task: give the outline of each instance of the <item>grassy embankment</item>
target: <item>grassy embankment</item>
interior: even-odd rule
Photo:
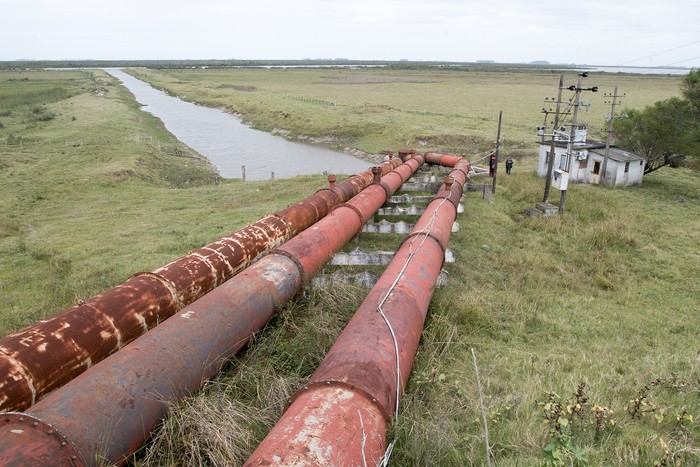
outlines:
[[[678,451],[686,463],[698,462],[698,428],[686,415],[700,416],[697,346],[700,262],[700,177],[697,172],[665,169],[646,177],[644,187],[620,190],[572,186],[564,218],[528,220],[519,214],[541,198],[543,183],[534,176],[529,133],[540,116],[531,114],[556,87],[557,76],[440,74],[442,81],[410,72],[388,80],[386,71],[221,71],[143,72],[176,94],[243,112],[260,127],[289,129],[295,134],[338,136],[338,144],[370,150],[420,144],[426,149],[480,152],[489,150],[498,110],[504,109],[506,152],[520,157],[511,177],[502,176],[493,206],[470,195],[460,231],[450,240],[459,262],[448,266],[451,286],[436,293],[398,423],[394,465],[484,465],[483,430],[470,350],[476,349],[489,421],[490,438],[497,465],[538,465],[551,428],[563,428],[554,404],[549,406],[550,424],[545,423],[542,406],[551,391],[570,401],[580,382],[585,382],[582,416],[572,415],[573,434],[553,445],[563,457],[572,456],[565,445],[583,449],[592,465],[652,464]],[[163,155],[154,145],[132,142],[134,134],[166,139],[167,135],[153,119],[139,112],[109,78],[98,73],[96,78],[74,74],[64,81],[71,97],[44,104],[56,117],[43,123],[25,121],[32,108],[19,106],[2,118],[1,138],[23,136],[27,144],[1,147],[3,177],[10,182],[2,188],[2,289],[11,304],[2,313],[5,333],[125,279],[130,273],[155,267],[262,214],[279,208],[323,183],[318,177],[276,182],[274,197],[266,184],[211,183],[204,168],[185,189],[183,179],[163,180],[163,174],[190,174],[180,164],[193,164],[193,160]],[[279,416],[286,398],[309,376],[364,296],[354,287],[311,292],[285,308],[242,355],[202,393],[179,406],[140,461],[147,465],[242,462]],[[677,93],[676,77],[598,77],[632,96],[642,94],[649,102]],[[0,81],[0,95],[26,92],[24,86],[44,75],[30,75],[30,82]],[[361,76],[358,84],[313,84],[332,74]],[[87,136],[110,137],[111,147],[63,144]],[[601,423],[597,437],[593,404],[614,409]],[[358,134],[338,135],[327,123],[335,119]],[[637,397],[645,414],[632,416],[625,407]],[[236,201],[260,195],[259,206]],[[368,244],[392,241],[363,236]]]
[[[544,118],[539,109],[554,107],[544,101],[556,97],[559,73],[551,72],[515,72],[400,71],[376,69],[298,69],[155,70],[136,69],[132,74],[185,99],[243,114],[255,127],[269,131],[280,130],[291,137],[310,137],[335,146],[356,148],[373,153],[383,149],[411,148],[449,152],[467,151],[477,155],[494,147],[499,110],[504,112],[502,137],[505,146],[517,155],[531,155],[536,125],[541,125]],[[584,93],[581,100],[592,103],[590,111],[579,113],[580,120],[589,120],[591,132],[600,137],[605,115],[611,111],[604,94],[613,92],[615,85],[629,96],[623,99],[623,105],[639,108],[678,93],[679,77],[616,75],[597,74],[586,79],[584,83],[599,86],[600,93]],[[576,76],[570,72],[564,85],[575,84]]]
[[[311,193],[324,183],[320,178],[307,177],[291,182],[276,182],[274,194],[268,185],[230,181],[215,185],[216,174],[206,162],[175,141],[158,120],[139,110],[132,96],[107,75],[99,71],[85,72],[33,72],[0,74],[0,169],[3,181],[0,185],[0,284],[3,300],[0,316],[0,334],[4,335],[119,283],[135,272],[152,269],[262,216],[271,209],[297,200],[300,193]],[[260,198],[259,205],[246,201]]]

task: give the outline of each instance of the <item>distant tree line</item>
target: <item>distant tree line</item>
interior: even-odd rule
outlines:
[[[622,112],[627,116],[616,124],[616,145],[646,157],[645,173],[652,172],[664,166],[678,167],[685,164],[696,166],[700,165],[700,70],[696,69],[686,75],[681,84],[681,98],[675,97],[658,102],[641,110],[626,109]]]
[[[552,65],[536,64],[457,62],[434,61],[388,60],[354,60],[338,58],[330,59],[271,60],[213,59],[173,60],[40,60],[0,61],[0,69],[24,70],[29,69],[60,68],[103,68],[142,67],[160,69],[204,68],[251,67],[331,67],[335,66],[350,67],[354,66],[385,67],[391,69],[411,69],[418,70],[436,68],[451,70],[487,71],[492,70],[527,70],[531,69],[546,70],[552,69]],[[557,65],[555,69],[568,68],[575,68],[568,65]]]

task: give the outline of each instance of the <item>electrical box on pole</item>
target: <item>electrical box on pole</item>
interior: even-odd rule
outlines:
[[[567,190],[568,188],[569,173],[563,170],[558,169],[554,169],[553,171],[552,186],[559,190]]]

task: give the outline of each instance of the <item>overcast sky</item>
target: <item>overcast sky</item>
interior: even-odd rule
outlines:
[[[0,4],[0,60],[31,59],[277,59],[334,58],[392,60],[407,60],[529,62],[537,60],[594,65],[677,66],[700,67],[700,0],[588,0],[576,2],[501,0],[196,0],[2,0]]]

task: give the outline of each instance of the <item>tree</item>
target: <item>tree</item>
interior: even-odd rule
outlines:
[[[648,173],[667,165],[681,166],[688,158],[700,163],[700,70],[691,70],[683,79],[680,86],[683,99],[675,97],[658,102],[641,110],[627,109],[623,111],[628,117],[616,124],[616,145],[645,156],[647,160],[644,172]]]
[[[685,76],[681,85],[681,92],[683,96],[689,104],[693,111],[694,117],[694,128],[692,137],[694,148],[690,155],[693,160],[696,167],[700,165],[700,79],[700,68],[692,71]]]
[[[623,110],[627,117],[616,124],[617,141],[616,145],[644,156],[648,159],[643,173],[649,173],[666,165],[681,166],[688,156],[695,157],[698,153],[698,128],[692,107],[689,101],[674,97],[646,107],[642,110],[630,109]]]
[[[695,114],[696,118],[700,118],[700,68],[689,72],[684,78],[681,84],[681,92],[685,100],[689,102]]]

